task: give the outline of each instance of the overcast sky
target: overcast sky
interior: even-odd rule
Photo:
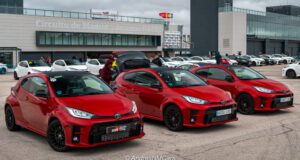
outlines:
[[[148,17],[159,18],[159,12],[170,12],[174,13],[174,23],[179,24],[183,24],[185,27],[185,33],[189,33],[190,21],[190,0],[24,0],[24,4],[26,8],[56,9],[67,10],[84,11],[88,11],[92,8],[94,9],[109,10],[118,11],[121,15],[136,16]],[[246,8],[264,11],[266,6],[289,4],[300,5],[300,0],[234,0],[234,7]]]

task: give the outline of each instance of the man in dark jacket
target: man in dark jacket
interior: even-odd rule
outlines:
[[[108,84],[110,84],[113,79],[113,75],[114,73],[112,65],[113,61],[110,59],[106,61],[104,68],[99,71],[100,73],[100,78]]]
[[[152,64],[153,63],[159,66],[160,67],[164,66],[163,65],[162,61],[161,60],[161,56],[156,55],[154,59],[152,60]]]
[[[218,65],[221,64],[221,58],[222,58],[219,52],[216,52],[215,58]]]

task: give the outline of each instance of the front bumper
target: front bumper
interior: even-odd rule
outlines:
[[[132,117],[127,117],[120,120],[109,119],[103,120],[98,119],[92,120],[86,120],[78,119],[74,122],[75,118],[71,118],[67,121],[63,123],[64,131],[65,129],[66,142],[66,146],[73,147],[78,147],[82,148],[89,147],[94,147],[109,144],[124,142],[133,140],[139,138],[143,137],[145,134],[143,130],[143,123],[140,117],[134,117],[130,116]],[[112,132],[108,133],[108,128],[115,127],[120,130],[119,126],[126,127],[126,131],[117,131],[113,134]]]
[[[191,109],[191,108],[185,111],[184,116],[184,126],[191,127],[208,127],[210,126],[223,124],[231,122],[236,121],[238,120],[237,115],[237,107],[235,103],[236,102],[231,102],[224,105],[211,105],[204,107],[200,110],[195,109]],[[230,113],[222,115],[217,115],[217,112],[221,111],[225,111],[225,110],[229,111],[230,109]]]
[[[255,98],[255,110],[260,111],[274,111],[289,108],[294,107],[293,104],[294,100],[294,96],[292,92],[289,92],[285,93],[268,94],[264,94],[260,95]],[[289,97],[292,99],[290,101],[286,102],[281,102],[281,99]]]

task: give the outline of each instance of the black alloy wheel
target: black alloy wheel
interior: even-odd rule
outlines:
[[[295,79],[296,78],[296,74],[295,71],[291,70],[288,70],[286,74],[287,78],[290,79]]]
[[[246,94],[243,94],[241,95],[237,98],[238,108],[239,113],[247,115],[249,115],[253,114],[255,110],[254,109],[254,103],[253,99],[250,95]]]
[[[284,60],[283,62],[284,64],[288,64],[287,60]]]
[[[254,60],[252,63],[252,66],[257,66],[257,64]]]
[[[19,78],[16,72],[14,72],[14,78],[15,80],[19,80]]]
[[[164,112],[164,122],[166,126],[167,126],[169,130],[174,131],[179,131],[183,130],[183,116],[180,109],[177,106],[173,105],[167,107]]]
[[[47,140],[49,144],[55,151],[62,152],[68,151],[69,149],[70,148],[65,145],[65,135],[64,130],[59,121],[57,120],[55,120],[51,122],[48,128],[47,135]]]
[[[10,106],[7,106],[5,109],[5,116],[6,126],[9,131],[16,131],[20,129],[20,126],[17,125],[15,119],[13,111]]]

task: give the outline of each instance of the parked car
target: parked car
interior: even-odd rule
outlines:
[[[252,65],[252,61],[248,58],[243,57],[238,55],[229,55],[228,58],[234,60],[236,60],[239,66],[240,65],[241,65],[249,67]]]
[[[176,68],[184,70],[188,70],[188,71],[193,69],[194,68],[199,67],[199,65],[195,64],[184,64],[179,66]]]
[[[295,59],[292,57],[286,56],[288,55],[280,54],[275,54],[272,56],[276,57],[281,58],[283,59],[283,63],[286,64],[290,64],[295,62]]]
[[[225,90],[231,92],[233,99],[235,99],[238,104],[238,111],[243,114],[252,114],[256,111],[273,111],[293,107],[293,100],[294,100],[292,91],[288,87],[281,83],[267,78],[258,72],[250,68],[242,66],[207,66],[194,69],[192,72],[202,78],[206,79],[208,82],[210,84]]]
[[[170,59],[174,62],[176,62],[182,64],[194,64],[190,62],[185,60],[184,58],[180,57],[173,57]],[[197,62],[198,62],[198,61],[197,60]],[[199,63],[200,63],[200,62],[199,61]]]
[[[172,61],[170,58],[166,57],[162,57],[161,60],[163,64],[163,66],[171,68],[174,68],[180,65],[180,63],[178,62]]]
[[[300,77],[300,62],[296,62],[298,63],[287,65],[287,66],[283,68],[282,72],[282,76],[285,77],[290,78],[288,79],[293,79],[299,77]]]
[[[225,64],[234,65],[238,65],[238,62],[235,60],[233,60],[227,57],[222,57],[221,62],[221,64]]]
[[[268,56],[264,55],[260,55],[259,57],[265,60],[265,64],[268,65],[274,65],[280,62],[278,61],[277,61]]]
[[[86,71],[88,70],[86,65],[82,64],[79,60],[74,59],[66,60],[61,60],[63,59],[54,61],[51,68],[52,68],[52,71]]]
[[[278,65],[283,64],[283,59],[278,57],[275,57],[271,55],[261,55],[261,58],[268,59],[270,59],[274,61],[276,65],[277,64]]]
[[[101,69],[103,68],[105,64],[105,60],[103,59],[90,59],[88,60],[87,60],[86,64],[87,70],[91,73],[95,75],[99,75],[100,68]]]
[[[5,108],[5,119],[8,130],[13,131],[17,131],[22,127],[46,137],[50,146],[55,150],[61,152],[66,151],[71,147],[94,147],[100,145],[122,142],[144,137],[143,124],[135,102],[128,99],[115,93],[103,82],[97,77],[87,72],[77,72],[71,71],[69,72],[52,72],[32,74],[25,77],[21,80],[12,88],[10,96],[6,99]]]
[[[138,69],[122,73],[116,80],[117,88],[117,92],[122,95],[124,95],[130,99],[135,101],[141,114],[147,118],[163,121],[168,128],[173,131],[177,131],[182,130],[184,126],[191,127],[207,127],[213,125],[222,124],[237,120],[235,100],[232,100],[230,93],[215,87],[208,85],[202,80],[188,71],[184,70],[165,68],[158,68],[156,69]]]
[[[260,58],[255,57],[255,56],[248,55],[244,55],[240,57],[247,59],[251,61],[251,65],[254,66],[260,66],[265,65],[265,60]]]
[[[32,73],[44,72],[51,71],[51,69],[44,61],[40,60],[30,60],[28,61],[27,60],[19,62],[17,66],[14,71],[14,79],[17,80],[20,78]]]
[[[216,60],[212,59],[211,59],[208,57],[206,57],[194,56],[190,58],[193,60],[201,61],[201,63],[214,64],[216,64]]]
[[[0,63],[0,74],[6,74],[6,73],[8,69],[7,65],[2,63]]]

